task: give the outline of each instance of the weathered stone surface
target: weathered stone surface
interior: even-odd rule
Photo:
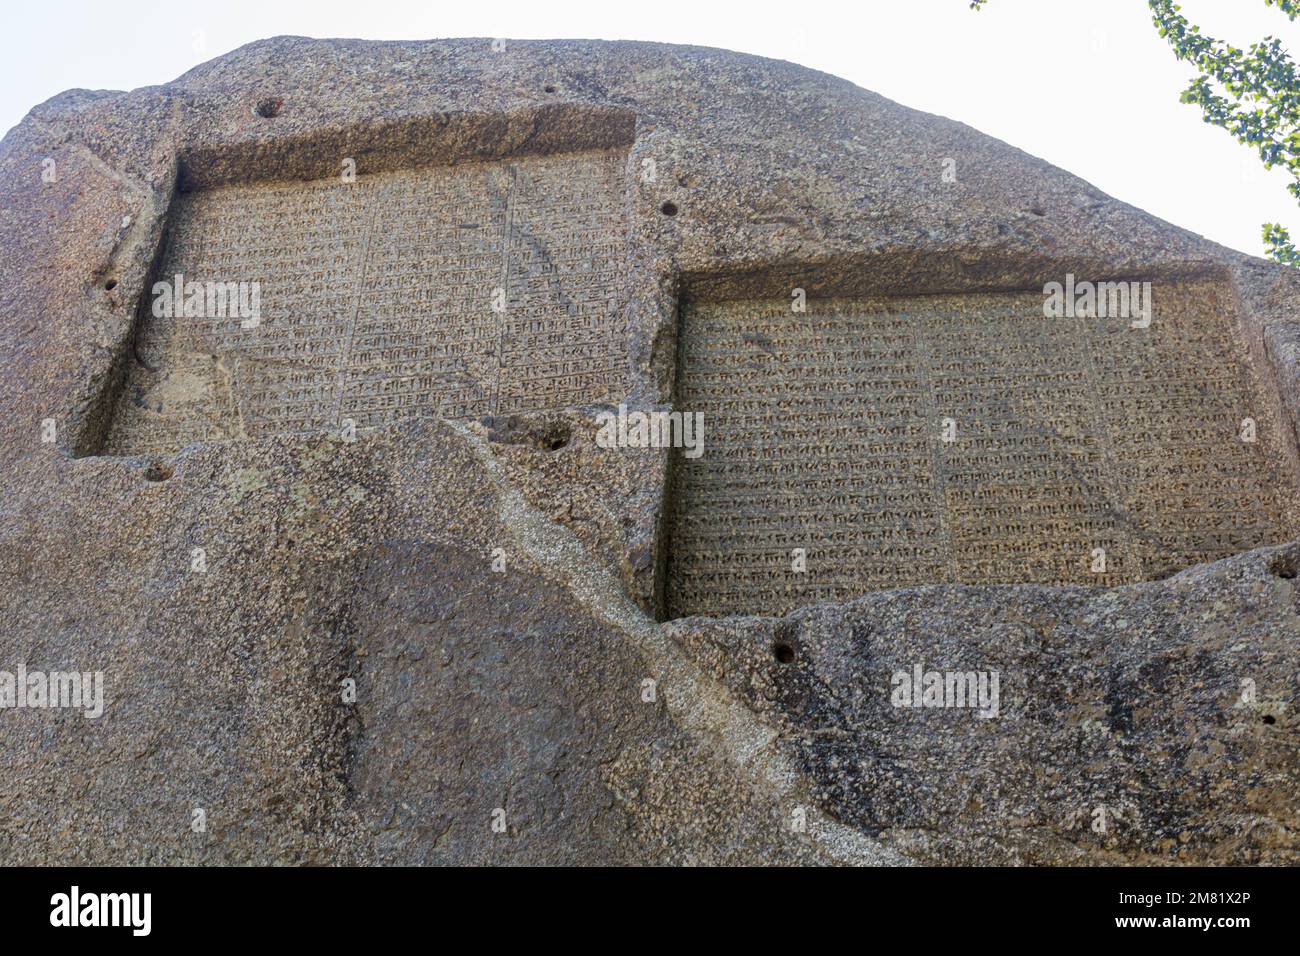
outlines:
[[[675,624],[674,634],[698,662],[782,731],[782,741],[830,813],[906,854],[934,863],[990,864],[1169,863],[1297,863],[1295,785],[1299,771],[1294,706],[1299,547],[1256,551],[1153,584],[1104,589],[928,587],[883,591],[847,604],[813,606],[776,621],[749,618],[710,623],[697,618]],[[1000,710],[997,718],[982,719],[970,710],[932,710],[891,706],[891,675],[918,663],[929,669],[1000,672]],[[773,649],[784,646],[792,660],[777,661]],[[1244,700],[1243,681],[1258,692]]]
[[[35,862],[681,863],[1118,862],[1295,863],[1300,765],[1294,716],[1300,660],[1295,496],[1300,389],[1300,277],[1172,227],[1000,142],[795,65],[708,49],[590,41],[385,43],[274,38],[221,57],[164,86],[125,93],[70,91],[36,108],[0,145],[0,668],[103,670],[106,711],[0,709],[0,861]],[[861,303],[927,300],[909,381],[933,383],[967,358],[987,389],[972,434],[1042,411],[1076,477],[1073,528],[1104,520],[1133,556],[1097,589],[1030,582],[1085,580],[1022,557],[1092,544],[1089,532],[1060,542],[1021,520],[1026,549],[1007,562],[996,546],[1007,510],[1074,506],[1013,461],[1002,478],[974,454],[969,485],[997,484],[985,543],[992,569],[949,566],[947,576],[888,566],[876,578],[844,559],[815,588],[793,575],[746,600],[674,602],[674,536],[693,500],[675,451],[599,446],[597,414],[689,408],[692,316],[716,314],[771,326],[719,344],[790,375],[779,397],[806,397],[811,379],[770,347],[794,334],[769,306],[804,289],[812,316],[862,316]],[[993,344],[916,372],[954,312],[988,332],[995,301],[1026,302],[1064,276],[1148,281],[1177,306],[1167,349],[1066,338],[1049,366],[1067,386],[1054,406],[1017,376],[1042,367],[1007,361],[1009,401],[987,373]],[[154,316],[151,284],[170,268],[263,285],[261,324]],[[891,678],[914,667],[1001,674],[1000,714],[892,706]],[[915,454],[945,481],[928,414],[907,409]],[[897,397],[890,376],[846,376],[870,387],[864,414]],[[706,426],[705,449],[748,440],[722,417]],[[972,504],[959,495],[934,510],[948,535]],[[1232,444],[1245,417],[1259,429],[1255,446]],[[818,413],[780,426],[825,435]],[[784,617],[661,618],[698,611]],[[793,543],[771,538],[769,564]],[[852,506],[831,523],[862,522]]]
[[[226,317],[144,316],[102,453],[172,453],[194,441],[253,438],[335,428],[346,418],[367,429],[419,414],[461,418],[575,406],[624,392],[626,368],[622,303],[626,287],[626,227],[620,200],[624,152],[596,151],[374,174],[352,182],[234,186],[185,194],[178,198],[159,275],[174,285],[173,308],[183,300],[184,276],[236,276],[259,285],[257,298],[234,282],[214,288],[213,306]]]
[[[684,309],[679,402],[703,413],[714,437],[707,455],[682,459],[676,471],[667,575],[669,615],[783,612],[813,601],[852,598],[867,589],[926,583],[1120,583],[1162,577],[1191,565],[1295,538],[1300,507],[1277,391],[1262,388],[1239,353],[1230,296],[1214,282],[1163,283],[1149,329],[1131,330],[1129,317],[1048,319],[1040,292],[825,301],[793,315],[787,302],[735,302]],[[790,573],[790,547],[805,550],[807,569],[796,579]],[[1238,433],[1244,420],[1257,423],[1255,441],[1244,442]],[[1093,567],[1097,548],[1105,550],[1105,568]]]
[[[45,517],[7,524],[2,554],[7,653],[46,671],[93,665],[107,674],[106,714],[93,721],[76,712],[9,710],[1,750],[16,784],[0,793],[0,848],[10,860],[110,862],[566,862],[881,861],[890,855],[827,819],[821,832],[792,839],[785,827],[790,807],[813,806],[764,725],[699,673],[623,594],[615,576],[588,558],[578,539],[526,505],[482,441],[434,423],[351,444],[326,437],[193,447],[176,457],[173,476],[150,481],[142,460],[48,460],[48,478],[10,502],[16,513]],[[203,546],[209,570],[191,573],[191,548]],[[341,680],[357,681],[357,704],[342,704]],[[190,832],[193,808],[206,810],[207,833]],[[506,574],[490,570],[495,547],[506,550]],[[641,700],[646,679],[663,682],[654,702]],[[506,810],[507,833],[489,828],[496,808]],[[114,495],[122,510],[95,508],[103,494]],[[121,542],[128,513],[132,544]]]

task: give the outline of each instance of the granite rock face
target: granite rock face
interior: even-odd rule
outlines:
[[[1300,648],[1296,433],[1300,415],[1300,276],[1170,226],[996,140],[801,67],[723,51],[638,43],[464,40],[389,43],[278,38],[246,46],[163,86],[127,92],[69,91],[38,107],[0,143],[0,759],[0,859],[7,863],[1294,863],[1300,860],[1300,747],[1295,715]],[[1151,313],[1045,318],[1040,290],[1065,280],[1150,283]],[[6,701],[4,673],[103,672],[103,714]],[[702,454],[600,438],[609,415],[706,411]],[[219,283],[229,309],[207,295],[187,314],[188,281]]]

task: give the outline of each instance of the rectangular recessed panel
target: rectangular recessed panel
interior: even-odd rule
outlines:
[[[805,313],[792,312],[790,300],[689,304],[683,314],[678,406],[705,414],[704,456],[677,459],[668,561],[667,600],[669,614],[781,613],[804,603],[851,598],[873,589],[940,582],[1117,584],[1150,578],[1296,535],[1295,474],[1280,446],[1278,408],[1266,402],[1236,340],[1228,296],[1216,283],[1155,283],[1151,328],[1133,330],[1128,319],[1045,319],[1039,292],[809,302]],[[1242,441],[1244,420],[1256,422],[1257,441]],[[806,554],[806,570],[797,570],[797,548]]]
[[[610,150],[445,167],[427,167],[334,181],[235,186],[179,196],[158,281],[259,283],[260,317],[254,328],[229,306],[185,318],[153,314],[143,319],[104,452],[110,455],[174,451],[192,441],[243,438],[337,428],[348,418],[362,429],[413,416],[471,417],[605,401],[623,395],[627,365],[625,335],[627,233],[622,184],[626,151]]]

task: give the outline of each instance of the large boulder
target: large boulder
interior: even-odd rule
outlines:
[[[1300,276],[1173,227],[999,141],[800,66],[716,50],[643,43],[463,40],[389,43],[279,37],[235,50],[165,85],[128,92],[71,91],[37,107],[0,143],[0,705],[5,673],[102,672],[103,708],[0,707],[0,859],[7,863],[1296,863],[1300,762],[1295,710],[1300,658],[1296,429],[1300,416]],[[1068,276],[1153,283],[1156,327],[1032,325],[1042,350],[1022,345],[1045,286]],[[601,438],[620,406],[628,414],[706,409],[703,456]],[[198,280],[260,283],[260,316],[160,310],[157,285],[181,271]],[[970,676],[984,706],[922,697],[929,674]],[[945,390],[1002,351],[1008,364],[949,410]],[[936,435],[949,414],[959,435],[992,442],[1032,417],[1014,453]],[[842,437],[887,408],[872,449]],[[858,403],[823,420],[819,388]]]

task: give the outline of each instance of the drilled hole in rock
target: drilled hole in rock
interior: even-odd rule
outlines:
[[[666,216],[674,216],[677,214],[678,210],[677,206],[672,202],[665,202],[660,208],[661,213]]]
[[[255,108],[254,112],[259,116],[263,118],[272,118],[278,116],[282,110],[283,106],[283,100],[278,98],[267,98],[259,102]]]
[[[557,88],[553,85],[548,84],[544,88],[544,93],[552,94],[556,92]]]
[[[795,650],[792,644],[785,641],[777,641],[773,646],[773,654],[777,662],[784,664],[792,663],[795,657]]]
[[[152,482],[158,482],[165,481],[172,477],[174,473],[174,469],[170,464],[159,461],[154,461],[146,469],[144,473],[145,479]]]
[[[570,425],[562,420],[543,421],[531,420],[523,416],[498,416],[481,419],[488,429],[488,437],[490,441],[501,444],[525,445],[548,451],[557,451],[567,446],[573,437]]]
[[[1276,722],[1276,718],[1272,715],[1264,715],[1262,719],[1266,725],[1274,725]]]
[[[557,451],[567,446],[572,438],[571,430],[568,424],[563,422],[554,422],[539,430],[533,432],[529,437],[528,442],[548,451]]]
[[[117,285],[117,279],[109,279],[104,284],[104,290],[110,291],[114,289]]]
[[[1280,578],[1288,580],[1295,579],[1300,571],[1300,555],[1296,554],[1289,555],[1279,555],[1272,560],[1269,570],[1272,574]]]

